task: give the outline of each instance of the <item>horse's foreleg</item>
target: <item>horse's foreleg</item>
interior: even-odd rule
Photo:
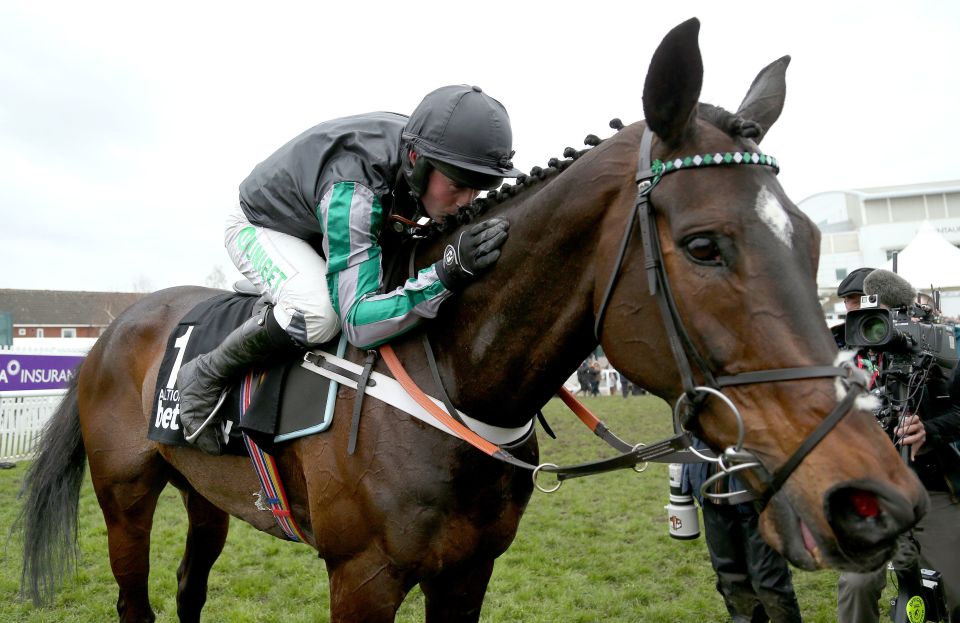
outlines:
[[[329,575],[330,591],[331,623],[392,623],[395,619],[396,613],[410,587],[403,574],[390,563],[379,549],[372,548],[352,558],[335,562],[327,561]]]
[[[201,610],[206,602],[209,572],[222,551],[227,536],[229,524],[229,515],[215,506],[191,488],[184,488],[181,493],[189,518],[189,525],[185,552],[177,572],[178,585],[177,598],[177,612],[181,623],[199,622]]]
[[[425,623],[478,622],[485,593],[494,567],[494,558],[471,565],[459,565],[455,568],[447,569],[431,579],[420,582],[420,587],[425,596]]]

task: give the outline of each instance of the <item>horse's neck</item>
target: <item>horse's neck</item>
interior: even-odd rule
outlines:
[[[514,198],[490,214],[505,216],[512,222],[509,237],[495,270],[446,306],[442,319],[432,330],[441,367],[450,380],[452,399],[468,414],[493,424],[510,425],[530,417],[560,386],[596,344],[592,326],[597,284],[608,276],[606,248],[615,246],[623,226],[616,233],[618,218],[627,219],[619,200],[624,188],[624,168],[616,150],[609,154],[589,154],[541,189]]]

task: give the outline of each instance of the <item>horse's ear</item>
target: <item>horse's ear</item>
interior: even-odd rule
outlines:
[[[698,43],[699,19],[693,18],[675,27],[666,35],[654,54],[645,80],[643,96],[643,107],[647,125],[661,139],[669,145],[678,145],[695,126],[692,122],[701,89],[703,76],[703,65]]]
[[[736,115],[755,122],[760,126],[760,135],[754,139],[759,143],[768,130],[780,116],[784,104],[786,88],[785,81],[785,73],[791,57],[787,55],[773,62],[761,70],[753,82],[738,110]]]

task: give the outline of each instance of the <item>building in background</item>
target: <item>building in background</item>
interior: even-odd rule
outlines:
[[[817,277],[818,289],[828,322],[842,318],[844,314],[842,302],[836,297],[836,289],[840,281],[852,270],[864,266],[890,269],[892,254],[901,252],[921,233],[926,236],[933,232],[954,247],[960,246],[960,180],[818,193],[799,202],[798,207],[816,223],[822,233],[820,262]],[[960,263],[944,266],[950,258],[923,257],[914,250],[930,245],[922,242],[911,249],[914,262],[940,262],[928,272],[911,265],[909,275],[923,275],[909,279],[914,287],[926,291],[931,287],[942,288],[941,308],[947,316],[960,316]]]
[[[11,318],[13,343],[28,340],[57,338],[70,339],[99,337],[116,316],[142,297],[145,293],[71,291],[0,289],[0,315],[8,314]]]

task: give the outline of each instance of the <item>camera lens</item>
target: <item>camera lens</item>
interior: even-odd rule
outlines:
[[[888,323],[883,317],[873,317],[865,319],[861,328],[861,332],[865,340],[869,344],[877,344],[882,342],[887,335],[888,329]]]

